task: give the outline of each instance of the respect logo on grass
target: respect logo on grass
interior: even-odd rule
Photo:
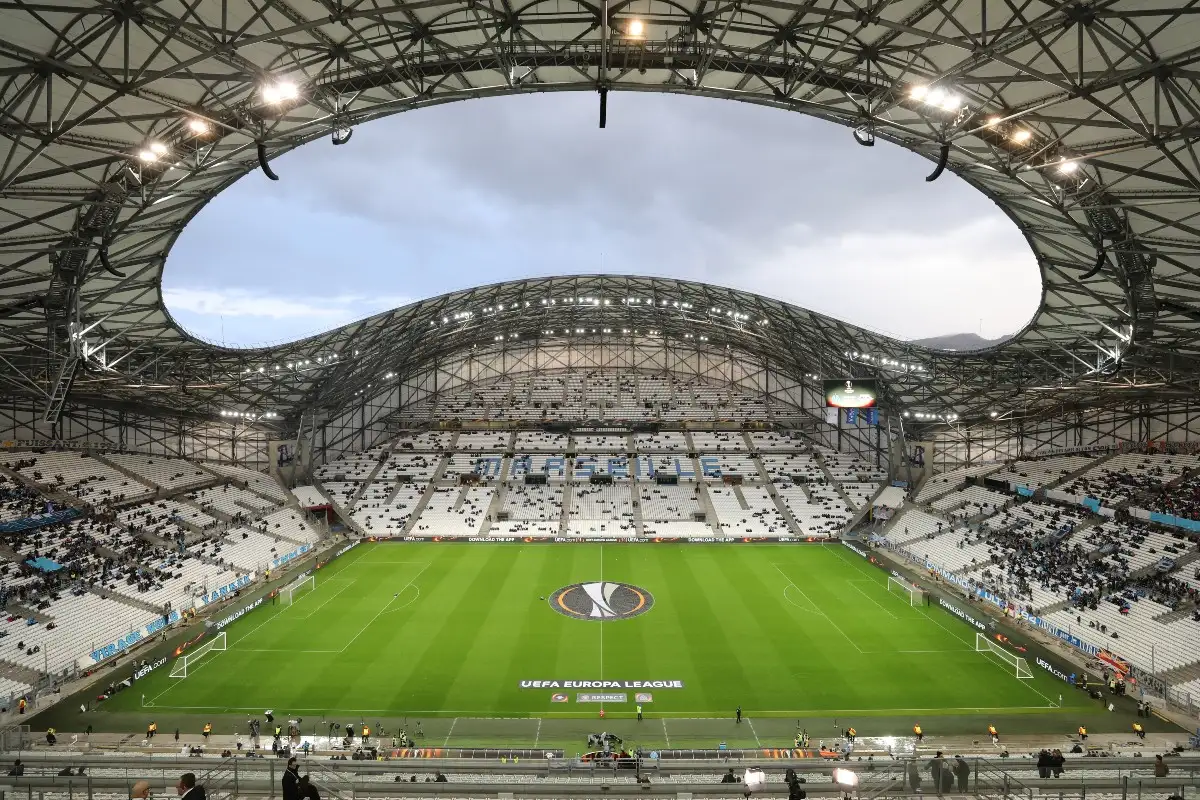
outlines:
[[[652,607],[654,600],[649,592],[639,587],[617,582],[586,582],[569,585],[552,593],[549,601],[552,608],[559,613],[575,619],[596,620],[604,621],[630,618],[644,613]]]

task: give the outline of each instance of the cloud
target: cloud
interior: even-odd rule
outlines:
[[[1030,319],[1040,296],[1036,261],[1021,233],[989,199],[952,173],[929,185],[929,161],[885,141],[868,150],[855,144],[848,129],[802,115],[712,99],[633,93],[610,95],[608,128],[595,127],[595,94],[550,93],[452,103],[362,125],[350,145],[331,151],[326,141],[315,142],[277,159],[287,186],[268,181],[255,170],[217,198],[183,232],[170,257],[163,282],[188,297],[167,294],[168,308],[180,315],[237,325],[254,341],[283,339],[280,329],[324,330],[379,308],[374,296],[423,298],[502,280],[599,272],[661,276],[711,282],[758,292],[908,339],[970,330],[1010,334]],[[202,294],[208,286],[230,287],[208,302]]]
[[[295,297],[242,288],[215,289],[194,287],[170,287],[163,290],[165,304],[187,330],[204,339],[240,346],[288,341],[328,330],[379,312],[411,303],[408,298],[389,295],[370,296],[350,294],[309,297]]]

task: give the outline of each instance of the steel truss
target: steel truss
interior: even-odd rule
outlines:
[[[1195,393],[1200,361],[1200,163],[1196,145],[1200,107],[1191,6],[1119,0],[1074,3],[916,0],[858,4],[846,0],[659,4],[643,0],[510,4],[503,0],[440,0],[385,5],[329,0],[307,6],[283,0],[124,0],[105,4],[14,1],[4,6],[0,55],[0,388],[14,402],[42,408],[51,422],[68,388],[70,404],[136,404],[141,416],[220,424],[222,410],[278,412],[282,434],[297,428],[302,413],[335,416],[390,375],[413,376],[457,352],[503,345],[513,336],[554,339],[580,327],[633,345],[644,336],[679,348],[744,353],[799,384],[820,377],[877,375],[886,381],[885,404],[919,437],[935,435],[947,421],[986,422],[993,411],[1038,419],[1052,413],[1104,413],[1174,402]],[[997,202],[1027,237],[1043,273],[1043,301],[1032,323],[1004,347],[972,354],[933,353],[767,298],[686,282],[598,276],[516,282],[446,295],[292,344],[257,350],[227,350],[193,338],[175,324],[162,304],[161,275],[170,247],[187,221],[220,190],[280,153],[324,137],[345,144],[354,127],[380,117],[444,102],[495,95],[569,90],[670,92],[732,99],[805,113],[851,128],[860,142],[893,141],[959,174]],[[614,301],[591,309],[573,301],[542,308],[524,302],[582,296]],[[297,96],[267,98],[263,89],[294,81]],[[638,295],[654,302],[653,308],[615,303]],[[509,314],[512,302],[537,313]],[[67,368],[82,353],[79,374]]]
[[[405,412],[423,401],[487,387],[505,379],[568,374],[572,372],[602,372],[691,378],[769,399],[780,413],[768,422],[806,429],[814,439],[843,452],[852,452],[879,465],[886,460],[888,436],[886,427],[859,425],[826,426],[820,411],[825,398],[809,384],[795,382],[752,355],[701,348],[686,349],[642,339],[626,344],[619,342],[567,343],[551,341],[509,345],[493,349],[454,353],[398,380],[381,393],[368,394],[318,426],[313,451],[317,461],[333,459],[340,455],[379,446],[395,436],[399,429],[428,425],[438,420]]]
[[[1140,403],[1118,408],[1074,410],[1038,418],[1014,417],[984,424],[946,426],[936,436],[935,463],[938,471],[950,470],[966,464],[1034,457],[1074,449],[1103,449],[1126,446],[1164,448],[1200,443],[1200,403],[1193,399],[1167,403]]]
[[[71,405],[66,408],[55,431],[48,433],[41,424],[42,408],[26,399],[17,399],[0,406],[0,443],[3,447],[125,451],[203,461],[233,463],[257,469],[265,468],[270,462],[270,440],[277,436],[256,425],[215,424],[207,420],[189,419],[183,416],[151,417],[140,413],[132,406]]]

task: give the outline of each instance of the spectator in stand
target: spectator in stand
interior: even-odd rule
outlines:
[[[183,800],[205,800],[206,794],[203,786],[197,785],[194,773],[188,772],[182,774],[176,787],[178,796]]]
[[[299,785],[300,778],[297,759],[294,757],[290,757],[287,762],[287,766],[282,778],[282,800],[300,800]]]
[[[138,780],[133,786],[131,790],[130,796],[132,800],[149,800],[151,793],[150,783],[146,780]]]

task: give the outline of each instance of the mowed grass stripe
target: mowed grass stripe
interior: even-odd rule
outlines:
[[[686,651],[694,668],[694,692],[698,689],[702,707],[720,704],[720,698],[729,698],[752,685],[750,676],[746,674],[736,652],[737,641],[731,639],[724,623],[726,616],[715,605],[704,575],[698,573],[693,562],[695,555],[681,550],[676,558],[663,561],[673,602],[663,612],[674,612],[679,626],[690,633],[686,638]]]
[[[719,581],[722,595],[729,598],[727,624],[733,628],[731,637],[741,642],[740,655],[748,672],[760,675],[751,688],[745,704],[766,709],[768,700],[783,700],[783,707],[807,706],[815,694],[840,693],[851,689],[842,679],[838,666],[841,650],[829,644],[828,636],[821,638],[810,626],[826,624],[820,617],[804,613],[786,603],[778,573],[764,566],[764,559],[773,555],[771,551],[753,553],[748,550],[734,554],[709,551],[701,555]]]
[[[1047,704],[1038,691],[1080,707],[1080,699],[1037,671],[1034,681],[1022,681],[973,650],[974,630],[938,608],[912,609],[903,596],[887,593],[886,576],[838,547],[792,545],[506,544],[370,543],[316,573],[318,587],[291,607],[266,605],[227,628],[230,650],[202,660],[185,681],[170,680],[163,668],[103,706],[115,710],[137,710],[141,692],[165,705],[208,715],[207,708],[315,709],[337,718],[355,711],[391,715],[594,717],[599,707],[572,703],[550,704],[551,689],[520,690],[520,679],[601,678],[601,638],[603,642],[603,677],[611,679],[681,679],[685,690],[657,690],[649,713],[726,717],[740,703],[748,715],[787,711],[836,715],[839,709],[872,709],[881,714],[904,709],[1026,709]],[[655,608],[636,618],[603,622],[577,620],[555,613],[543,598],[565,585],[602,578],[642,586],[655,596]],[[819,608],[807,611],[785,600],[784,588],[794,582]],[[611,713],[632,712],[633,690],[626,707],[607,707]]]

